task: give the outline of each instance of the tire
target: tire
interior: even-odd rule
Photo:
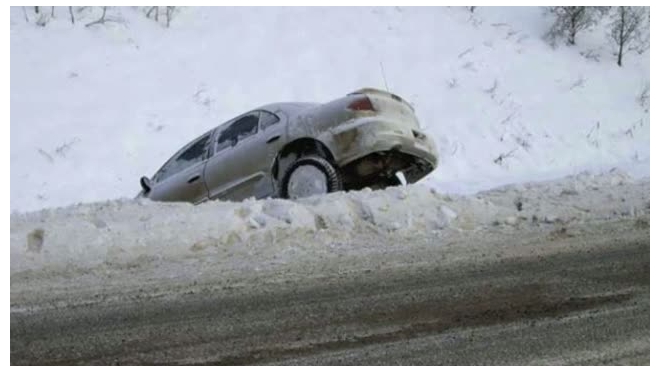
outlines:
[[[293,162],[285,171],[279,183],[279,196],[286,199],[293,198],[297,198],[311,196],[312,194],[299,196],[300,195],[291,195],[289,189],[291,185],[292,176],[299,176],[298,173],[303,170],[302,167],[312,167],[318,170],[317,174],[322,174],[325,178],[325,193],[329,193],[341,190],[342,188],[341,180],[338,172],[332,164],[322,157],[313,155],[300,158]],[[323,194],[322,192],[313,194]]]

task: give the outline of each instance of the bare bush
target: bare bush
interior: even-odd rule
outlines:
[[[649,112],[650,108],[650,83],[647,83],[640,94],[637,98],[637,102],[641,105],[645,112]]]
[[[157,23],[158,21],[158,15],[159,11],[158,6],[154,6],[150,7],[146,14],[146,17],[149,18],[150,18],[151,14],[155,11],[155,19]]]
[[[499,165],[503,165],[503,161],[507,158],[512,157],[514,153],[517,149],[519,147],[517,147],[512,150],[506,153],[501,153],[498,157],[493,160],[494,163]]]
[[[498,86],[498,81],[496,78],[493,82],[493,84],[491,87],[484,90],[485,93],[490,95],[493,100],[495,98],[495,94],[497,90]]]
[[[66,157],[66,155],[71,149],[73,145],[79,142],[80,142],[80,138],[76,137],[75,137],[70,141],[66,142],[56,148],[55,149],[55,153],[60,156],[62,157]]]
[[[644,21],[646,18],[647,7],[641,7],[619,6],[616,9],[612,17],[612,21],[610,25],[610,36],[617,48],[617,65],[622,66],[622,58],[626,51],[642,49],[642,53],[645,49],[644,26]]]
[[[588,143],[597,148],[599,148],[598,131],[599,133],[600,126],[600,122],[597,122],[591,129],[587,135],[586,136]]]
[[[48,22],[50,19],[50,18],[47,14],[43,13],[40,13],[38,18],[35,23],[39,26],[41,27],[45,27]]]
[[[520,31],[510,30],[508,31],[507,32],[507,37],[506,35],[505,40],[507,40],[511,38],[511,37],[516,35]]]
[[[609,7],[562,6],[547,7],[547,13],[555,17],[554,23],[544,37],[554,46],[558,38],[566,37],[566,41],[568,45],[575,45],[578,32],[594,25],[609,11]]]
[[[569,88],[569,91],[579,87],[583,87],[586,80],[583,76],[580,75],[577,80],[573,82]]]
[[[597,51],[592,49],[588,49],[590,50],[580,52],[580,55],[589,60],[594,60],[592,61],[599,62],[600,60],[600,53]]]
[[[642,24],[639,29],[638,38],[636,45],[632,49],[636,50],[640,54],[644,53],[645,51],[650,49],[650,8],[645,6],[644,10],[645,16],[643,17]]]
[[[105,5],[103,8],[102,17],[97,20],[89,23],[85,25],[85,27],[89,27],[93,25],[99,24],[103,24],[107,21],[105,17],[106,15],[107,8]]]
[[[169,29],[170,24],[175,8],[174,6],[167,6],[166,9],[166,27],[168,27]]]
[[[177,7],[171,6],[165,6],[165,17],[166,27],[170,28],[169,27],[175,13]],[[160,7],[156,6],[152,6],[147,9],[146,16],[147,18],[151,18],[153,15],[153,19],[159,24],[160,12]]]
[[[54,161],[53,157],[47,152],[40,148],[37,148],[39,154],[41,155],[45,158],[51,163],[55,162]]]
[[[469,48],[460,53],[458,56],[459,59],[468,54],[472,52],[475,49],[472,47]]]
[[[527,151],[529,151],[531,147],[531,145],[527,139],[520,136],[515,136],[514,138],[516,142],[517,143],[524,149]]]
[[[518,112],[517,111],[513,111],[515,112],[510,113],[507,117],[500,121],[499,125],[506,125],[510,123],[512,119],[516,116]],[[502,137],[500,141],[504,141]]]

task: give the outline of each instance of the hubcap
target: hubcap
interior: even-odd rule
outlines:
[[[313,195],[324,194],[328,192],[327,182],[327,178],[324,172],[312,165],[302,165],[294,170],[291,175],[287,187],[288,194],[291,199],[308,197]]]

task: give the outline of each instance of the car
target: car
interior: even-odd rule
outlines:
[[[140,180],[142,190],[138,196],[157,201],[183,201],[195,204],[214,199],[237,201],[252,197],[259,199],[268,197],[294,199],[343,190],[378,189],[401,184],[397,172],[403,175],[407,183],[414,183],[433,171],[438,166],[438,156],[435,142],[422,131],[412,105],[395,94],[372,88],[364,88],[324,104],[312,103],[279,103],[262,106],[232,119],[194,139],[175,154],[150,178],[144,176]]]

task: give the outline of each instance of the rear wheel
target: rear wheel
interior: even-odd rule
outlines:
[[[318,156],[306,156],[295,161],[287,168],[282,177],[279,186],[280,197],[292,199],[307,197],[314,195],[329,193],[341,190],[341,181],[338,172],[332,164],[323,158]]]

